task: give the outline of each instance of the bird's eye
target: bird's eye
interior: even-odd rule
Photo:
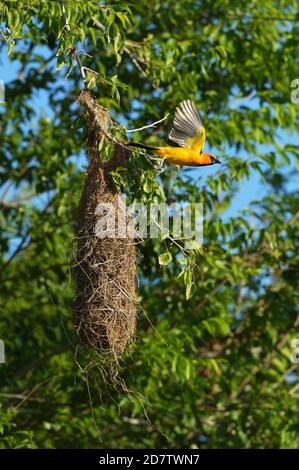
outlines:
[[[213,164],[215,160],[215,157],[211,156],[210,155],[210,159]]]

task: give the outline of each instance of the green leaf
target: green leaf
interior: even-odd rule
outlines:
[[[193,282],[189,282],[186,286],[186,300],[189,300],[194,294],[196,290],[196,286],[194,282],[192,281]]]
[[[227,59],[227,50],[222,46],[218,45],[213,49],[219,53],[221,57],[225,59],[226,57]]]
[[[159,263],[161,266],[165,266],[172,262],[172,257],[171,253],[167,252],[166,252],[159,255]]]
[[[57,57],[57,64],[56,66],[57,70],[61,70],[64,67],[65,63],[65,59],[63,55],[61,55]]]

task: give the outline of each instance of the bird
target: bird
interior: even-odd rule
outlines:
[[[210,153],[203,152],[203,148],[206,140],[206,132],[199,112],[194,102],[188,99],[181,102],[175,111],[173,122],[168,138],[168,144],[171,146],[163,147],[155,147],[146,145],[141,143],[129,142],[129,146],[149,150],[163,158],[162,162],[166,161],[168,163],[173,164],[179,167],[184,166],[201,167],[221,163],[218,157]]]

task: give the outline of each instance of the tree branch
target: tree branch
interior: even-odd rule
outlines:
[[[126,130],[127,133],[130,133],[140,131],[149,128],[154,127],[158,124],[164,121],[169,115],[169,113],[167,113],[166,116],[159,120],[151,124],[144,126],[143,127],[134,129]]]
[[[69,31],[70,31],[70,27],[67,16],[64,3],[62,0],[59,0],[60,6],[61,6],[61,10],[64,21],[65,25],[64,23],[64,28]]]

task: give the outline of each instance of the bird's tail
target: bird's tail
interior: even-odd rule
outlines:
[[[128,142],[128,145],[132,147],[135,147],[148,150],[155,150],[159,147],[154,147],[145,145],[140,143],[130,142]]]

